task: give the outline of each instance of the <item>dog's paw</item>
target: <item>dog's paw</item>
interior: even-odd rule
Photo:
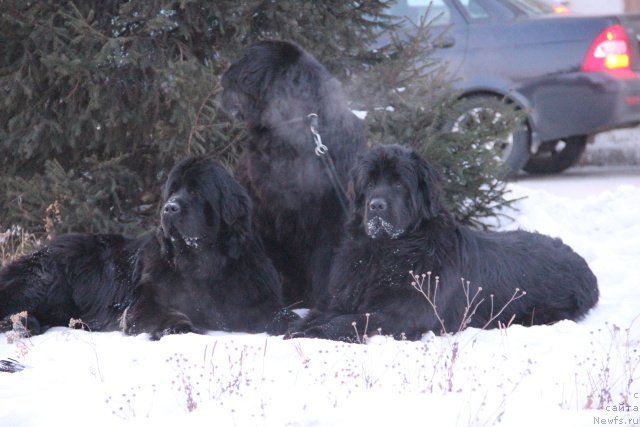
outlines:
[[[193,332],[198,332],[197,328],[194,326],[189,317],[182,313],[178,312],[171,312],[165,316],[159,327],[153,329],[150,333],[152,340],[158,340],[166,335],[179,334],[183,334]]]
[[[285,308],[276,313],[272,320],[267,324],[266,328],[266,332],[270,335],[279,335],[286,334],[291,329],[291,325],[301,320],[300,316],[294,312],[290,310]]]
[[[303,338],[311,338],[328,339],[324,330],[322,326],[315,327],[309,328],[297,331],[293,330],[288,331],[284,336],[284,339]]]

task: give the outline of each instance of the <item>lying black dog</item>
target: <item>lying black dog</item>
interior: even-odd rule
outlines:
[[[224,89],[222,98],[224,109],[247,124],[248,136],[236,171],[239,181],[246,186],[254,202],[254,221],[256,232],[262,237],[268,254],[282,276],[285,299],[288,304],[299,303],[322,306],[328,302],[327,279],[334,253],[342,236],[342,228],[346,219],[333,179],[346,187],[349,171],[354,165],[358,155],[365,150],[366,140],[362,122],[350,109],[339,82],[311,55],[295,44],[284,41],[262,41],[248,48],[243,57],[231,65],[221,78]],[[323,159],[331,158],[335,168],[335,175],[328,175],[328,168],[314,151],[316,147],[308,116],[316,113],[318,130],[323,143],[329,148]]]
[[[0,270],[0,319],[4,317],[3,328],[11,327],[9,315],[26,310],[28,317],[19,321],[36,335],[51,326],[68,325],[71,318],[80,319],[83,326],[95,331],[123,330],[129,334],[148,332],[156,339],[165,334],[213,329],[235,331],[283,333],[288,319],[297,317],[288,311],[281,311],[281,289],[277,272],[267,257],[258,238],[253,235],[250,222],[251,204],[247,193],[220,164],[210,159],[195,157],[180,162],[173,168],[163,189],[161,224],[154,234],[142,239],[132,239],[117,235],[68,234],[59,236],[37,252],[19,259]]]
[[[327,311],[312,311],[291,330],[290,336],[315,337],[356,342],[366,333],[374,334],[378,329],[397,338],[418,339],[427,331],[438,333],[458,331],[468,326],[489,328],[514,323],[525,325],[547,324],[564,319],[579,319],[597,303],[599,293],[596,278],[585,261],[559,239],[525,231],[489,232],[474,230],[457,223],[440,202],[441,191],[440,178],[435,169],[413,151],[399,146],[379,146],[366,155],[353,172],[351,185],[352,213],[348,226],[348,236],[336,256],[330,277],[331,303]]]

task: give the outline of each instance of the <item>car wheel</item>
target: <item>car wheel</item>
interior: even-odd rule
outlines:
[[[580,136],[551,141],[543,142],[537,152],[531,156],[524,168],[526,172],[534,174],[548,174],[561,172],[575,164],[580,158],[584,152],[586,147],[586,137]]]
[[[507,104],[499,99],[491,96],[475,96],[461,100],[456,108],[457,114],[448,126],[451,132],[466,130],[471,131],[480,126],[494,126],[503,117]],[[502,176],[507,177],[514,175],[528,162],[530,154],[530,145],[531,135],[527,125],[522,129],[513,131],[504,137],[490,141],[486,144],[487,148],[492,149],[496,147],[500,157],[501,168],[500,172]]]

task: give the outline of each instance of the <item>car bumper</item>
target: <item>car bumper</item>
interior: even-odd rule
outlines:
[[[518,89],[522,96],[529,101],[528,110],[534,143],[582,135],[586,136],[612,129],[640,125],[640,74],[627,78],[618,78],[605,73],[584,73],[580,72],[563,74],[526,85]]]

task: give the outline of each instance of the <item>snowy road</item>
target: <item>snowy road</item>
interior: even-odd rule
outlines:
[[[514,182],[524,187],[547,192],[559,196],[571,198],[581,198],[591,195],[599,194],[607,190],[614,190],[623,185],[631,185],[640,188],[640,166],[614,166],[608,167],[586,166],[572,168],[561,174],[538,176],[524,174],[516,178]]]

